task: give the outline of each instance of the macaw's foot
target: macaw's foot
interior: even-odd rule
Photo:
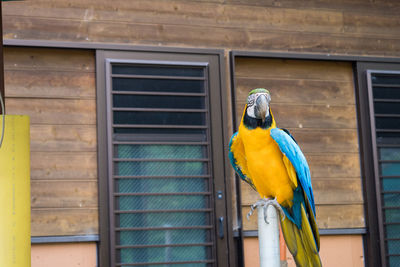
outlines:
[[[271,205],[277,209],[280,213],[282,220],[285,218],[285,215],[283,210],[279,203],[277,202],[276,198],[272,199],[273,198],[265,198],[259,200],[250,207],[251,209],[249,213],[247,215],[247,219],[249,220],[255,209],[259,206],[261,206],[264,210],[264,219],[267,224],[269,224],[268,220],[267,219],[267,209],[269,205]]]

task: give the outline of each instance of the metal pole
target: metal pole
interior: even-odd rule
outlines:
[[[277,213],[276,208],[272,205],[268,205],[265,209],[263,205],[257,205],[258,217],[258,235],[259,241],[260,263],[260,267],[280,267],[280,256],[279,233],[279,217]],[[264,212],[268,213],[267,214],[267,219],[268,223],[265,222]]]

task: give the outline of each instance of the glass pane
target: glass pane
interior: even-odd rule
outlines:
[[[383,206],[385,207],[400,207],[400,194],[396,193],[387,193],[383,195],[384,204],[383,202]],[[391,210],[388,214],[390,215],[399,214],[400,210],[390,209]],[[399,221],[400,223],[400,220]]]
[[[202,209],[207,208],[206,203],[208,196],[189,196],[185,195],[183,196],[121,196],[117,198],[119,203],[119,209],[124,211],[129,210],[183,210]]]
[[[391,178],[387,178],[382,180],[382,186],[384,191],[400,191],[400,179]]]
[[[124,176],[157,176],[161,175],[166,176],[174,176],[181,175],[179,176],[192,175],[202,175],[207,174],[207,163],[201,162],[117,162],[114,169],[115,175]]]
[[[381,99],[400,99],[400,88],[381,87],[373,87],[373,94],[374,98]]]
[[[392,267],[396,267],[400,266],[400,256],[390,256],[389,259],[389,266]]]
[[[400,238],[400,224],[397,225],[395,224],[391,225],[386,225],[386,237],[389,238]]]
[[[208,238],[210,230],[198,229],[181,229],[177,230],[171,229],[165,230],[152,230],[130,231],[124,231],[120,233],[120,245],[149,245],[172,244],[195,244],[211,242]]]
[[[400,240],[388,240],[387,243],[388,249],[388,253],[391,254],[400,254]]]
[[[114,156],[118,155],[119,158],[149,159],[199,159],[207,157],[206,152],[206,146],[196,145],[189,146],[181,145],[116,145],[115,147]]]
[[[197,96],[193,97],[183,96],[165,96],[131,95],[125,95],[113,94],[113,106],[116,107],[146,108],[162,108],[185,109],[205,109],[205,98]]]
[[[375,120],[377,129],[400,129],[400,118],[392,117],[393,118],[380,117],[376,117]]]
[[[155,262],[186,261],[194,261],[203,260],[207,258],[207,247],[199,246],[187,246],[185,247],[145,248],[135,248],[121,249],[121,263],[127,263],[131,262],[137,263],[146,262],[150,263]]]
[[[146,125],[150,124],[163,125],[206,125],[206,118],[205,113],[194,113],[190,112],[186,113],[172,112],[132,112],[116,111],[118,112],[113,112],[114,124],[142,124]]]
[[[168,76],[181,76],[202,77],[204,76],[204,72],[202,67],[187,67],[183,66],[175,67],[158,66],[134,65],[123,64],[119,65],[116,64],[112,66],[112,74],[122,74],[141,75],[145,75]]]
[[[371,75],[372,81],[372,83],[377,84],[390,84],[388,85],[396,84],[400,84],[400,75],[392,74],[373,74]]]
[[[120,227],[175,227],[194,226],[209,225],[210,217],[208,213],[204,212],[188,212],[178,212],[156,213],[144,213],[122,214],[116,215],[119,221]]]
[[[125,193],[137,193],[146,191],[150,193],[165,193],[182,192],[186,193],[193,192],[203,192],[208,191],[207,187],[208,179],[196,178],[182,178],[154,179],[148,178],[146,179],[119,179],[117,182],[118,192]]]
[[[400,148],[381,148],[379,149],[380,159],[383,160],[400,160]]]
[[[206,192],[208,179],[198,178],[145,178],[141,179],[116,179],[116,191],[122,193],[169,193],[173,195],[130,196],[116,196],[117,209],[124,210],[137,210],[148,211],[143,213],[121,214],[116,215],[116,225],[121,228],[138,227],[142,228],[161,227],[185,227],[210,225],[210,214],[206,212],[190,212],[190,210],[205,209],[210,205],[209,195],[178,195],[182,192]],[[118,245],[147,245],[180,244],[189,244],[210,242],[210,230],[204,229],[159,229],[155,230],[131,231],[118,231]],[[115,145],[114,150],[114,157],[122,159],[153,159],[157,158],[166,159],[199,159],[207,157],[207,146],[199,145]],[[142,162],[115,162],[114,171],[123,176],[132,175],[152,176],[185,175],[203,175],[208,173],[207,163],[201,162]],[[139,262],[182,261],[188,256],[187,260],[204,260],[211,257],[210,248],[197,246],[193,248],[189,246],[190,250],[180,250],[185,247],[141,248],[121,249],[119,256],[122,262]],[[153,210],[180,210],[183,212],[150,212]],[[190,255],[183,256],[179,253],[191,253]],[[157,256],[152,254],[158,252]]]
[[[384,176],[400,176],[400,163],[382,163],[381,165],[380,163],[381,169],[381,174]]]
[[[200,93],[204,93],[204,81],[200,80],[185,80],[163,79],[142,79],[120,78],[113,78],[112,80],[113,86],[112,90],[117,91],[140,91],[163,92],[177,92]]]
[[[399,103],[383,102],[375,102],[374,105],[374,110],[376,114],[400,114],[400,105]]]
[[[385,213],[385,222],[396,223],[400,223],[400,209],[386,209],[384,213]],[[399,206],[400,208],[399,204],[400,204],[397,199],[397,206]],[[388,204],[392,204],[390,203],[388,202]]]

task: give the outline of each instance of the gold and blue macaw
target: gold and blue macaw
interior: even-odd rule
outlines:
[[[319,254],[319,234],[316,222],[315,207],[309,168],[306,160],[297,143],[287,130],[277,128],[270,106],[271,97],[269,91],[263,88],[256,88],[249,93],[238,132],[233,135],[229,144],[229,157],[232,165],[238,175],[258,192],[262,198],[273,199],[283,213],[280,214],[282,231],[288,248],[294,258],[297,265],[303,267],[322,266]]]

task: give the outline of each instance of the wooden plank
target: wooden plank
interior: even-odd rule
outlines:
[[[97,190],[98,186],[97,181],[80,181],[36,180],[32,180],[31,185],[31,204],[32,208],[98,208]]]
[[[89,41],[88,30],[88,26],[89,22],[85,21],[77,21],[62,19],[58,20],[54,19],[31,17],[23,17],[3,16],[5,22],[3,26],[6,30],[4,32],[4,39],[19,39],[42,40],[51,40],[80,41]],[[51,65],[54,65],[54,61]]]
[[[363,199],[361,185],[361,178],[343,178],[337,179],[329,178],[320,178],[318,179],[312,179],[313,189],[315,200],[316,205],[338,205],[342,204],[346,205],[351,204],[363,204]],[[259,194],[243,181],[242,180],[241,191],[242,201],[242,205],[247,206],[254,204],[260,197]]]
[[[235,43],[231,45],[228,43],[236,41],[230,38],[226,40],[231,42],[223,42],[223,47],[230,47],[240,49],[253,49],[273,51],[304,52],[353,55],[376,56],[385,56],[396,57],[400,55],[398,51],[400,47],[399,39],[395,36],[386,37],[366,36],[360,34],[346,35],[342,34],[297,32],[293,31],[283,33],[281,32],[272,32],[249,30],[243,30],[239,29],[234,32],[225,33],[230,34],[237,39],[236,43],[240,43],[239,47]],[[210,44],[214,43],[210,39]],[[246,39],[242,38],[247,35]]]
[[[380,10],[370,5],[371,10],[359,4],[356,9],[349,9],[352,3],[346,3],[343,10],[335,8],[322,8],[317,11],[313,8],[301,8],[297,5],[289,5],[284,8],[271,4],[263,4],[246,1],[225,3],[204,1],[200,4],[192,1],[164,1],[156,0],[151,2],[143,0],[135,1],[129,4],[122,0],[110,2],[104,1],[81,1],[75,0],[51,5],[46,1],[27,2],[23,4],[5,4],[3,13],[9,16],[32,17],[42,17],[56,19],[91,21],[114,21],[130,23],[145,23],[195,25],[213,27],[236,27],[240,28],[244,25],[250,29],[267,29],[285,31],[296,29],[296,31],[342,33],[371,33],[375,35],[396,35],[398,26],[397,13],[393,13],[392,8],[396,5],[391,6],[389,11],[382,6]],[[375,24],[369,21],[373,14]],[[312,6],[317,1],[310,1]],[[119,7],[115,11],[115,6]]]
[[[355,129],[310,129],[288,128],[290,132],[302,149],[303,153],[359,153],[358,135],[358,131]]]
[[[77,125],[82,124],[89,124],[96,125],[96,103],[94,99],[92,100],[46,99],[13,98],[7,98],[6,103],[6,108],[9,114],[22,114],[30,116],[31,124],[50,124],[54,125],[61,124],[73,124]]]
[[[311,154],[304,154],[307,160],[310,168],[311,174],[312,179],[319,178],[360,178],[360,159],[358,153],[335,153],[337,154],[329,153],[313,153]]]
[[[241,78],[248,77],[246,78],[277,79],[314,80],[320,81],[345,82],[353,82],[353,75],[351,63],[345,62],[315,61],[296,60],[276,59],[251,58],[245,57],[237,57],[235,64],[235,74],[236,78]]]
[[[338,105],[355,105],[354,83],[350,82],[344,82],[340,80],[332,81],[313,80],[301,79],[303,78],[295,79],[267,78],[256,78],[250,77],[242,78],[238,77],[236,80],[236,99],[240,101],[247,99],[248,93],[255,88],[265,88],[270,91],[273,104],[274,103],[290,103],[313,104]]]
[[[334,228],[361,228],[365,227],[364,212],[364,205],[358,204],[360,205],[322,205],[316,206],[317,221],[319,228],[325,229]]]
[[[30,128],[31,140],[31,151],[38,152],[51,151],[55,152],[59,151],[68,152],[93,152],[97,151],[97,144],[96,125],[37,125],[33,124]]]
[[[95,89],[95,74],[86,72],[58,71],[28,70],[9,70],[5,72],[5,77],[6,97],[52,98],[56,98],[95,99],[96,94]]]
[[[83,235],[98,234],[98,209],[37,209],[33,208],[31,212],[31,236],[54,236],[77,235]]]
[[[95,53],[91,50],[67,49],[45,48],[31,48],[9,47],[5,47],[4,54],[4,60],[5,70],[38,70],[61,71],[95,72]],[[67,29],[61,28],[57,28],[60,33]],[[40,39],[38,35],[36,38],[31,38],[34,40]],[[50,25],[46,26],[50,28]],[[54,28],[57,25],[53,25]],[[17,38],[17,36],[12,38]]]
[[[320,229],[350,228],[360,228],[365,227],[364,214],[364,205],[355,204],[353,205],[317,205],[316,208],[317,219],[317,223]],[[256,211],[250,218],[250,220],[243,219],[243,231],[253,230],[257,230],[257,214]],[[242,212],[244,218],[247,214],[250,210],[250,207],[246,206],[242,208]]]
[[[363,200],[361,178],[353,179],[331,179],[313,179],[312,182],[315,200],[317,204],[321,205],[346,204],[346,205],[353,204],[363,204]]]
[[[284,0],[254,0],[250,1],[246,0],[176,0],[174,1],[163,1],[168,3],[172,2],[174,5],[171,4],[171,9],[176,9],[175,5],[189,2],[193,3],[193,5],[200,6],[211,3],[225,5],[255,6],[260,9],[263,7],[278,7],[282,9],[308,9],[320,11],[335,10],[339,11],[348,10],[353,10],[383,12],[385,11],[389,14],[396,14],[395,12],[400,10],[400,6],[396,0],[377,0],[373,1],[357,0],[339,0],[334,2],[327,0],[310,1]],[[54,2],[46,0],[35,0],[38,4],[35,6],[46,7],[50,7],[54,9],[60,8],[64,9],[68,8],[71,9],[75,8],[79,10],[73,12],[81,15],[85,15],[79,11],[85,7],[114,10],[117,12],[130,8],[130,4],[120,0],[115,1],[115,5],[103,0],[98,1],[97,7],[93,5],[97,2],[79,2],[78,0]],[[16,10],[19,8],[29,6],[30,2],[19,4],[21,2],[11,3],[4,3],[4,9],[7,14],[12,10],[19,13],[9,13],[12,14],[17,14],[26,16],[32,14],[33,11],[24,11]],[[38,13],[42,16],[45,15],[50,15],[36,8]],[[56,10],[56,15],[63,16],[62,12]],[[118,10],[115,6],[118,6]]]
[[[56,19],[98,21],[104,22],[109,21],[115,21],[127,23],[145,23],[195,25],[213,27],[244,27],[258,29],[265,29],[288,30],[296,27],[297,31],[330,32],[342,32],[342,12],[326,10],[315,11],[305,9],[301,10],[288,8],[284,9],[277,7],[267,7],[261,8],[250,5],[222,5],[218,3],[212,3],[204,2],[200,4],[189,1],[165,1],[155,0],[150,2],[145,0],[138,0],[130,3],[120,0],[111,2],[107,1],[79,1],[75,0],[51,5],[46,1],[37,1],[23,5],[5,5],[3,13],[9,16],[43,17]],[[118,10],[114,10],[117,5]]]
[[[31,180],[41,180],[58,179],[67,180],[69,179],[74,180],[78,180],[82,179],[86,180],[91,179],[97,179],[97,154],[94,152],[31,152]]]
[[[346,10],[357,10],[365,12],[369,11],[384,12],[386,11],[389,14],[397,14],[400,10],[400,6],[396,0],[379,0],[375,1],[355,0],[341,0],[333,2],[328,0],[308,1],[286,0],[252,0],[251,3],[247,0],[191,0],[189,1],[202,2],[211,2],[228,4],[245,5],[251,5],[259,7],[270,6],[276,6],[282,8],[312,9],[318,12],[320,9],[325,10],[337,10],[341,11]]]
[[[355,106],[340,106],[318,105],[291,105],[287,104],[271,103],[271,109],[277,123],[277,127],[288,128],[312,128],[335,129],[357,129],[356,118]],[[242,113],[246,102],[237,102],[237,121],[240,122]]]
[[[344,33],[356,33],[365,35],[367,34],[377,36],[400,36],[400,19],[397,11],[396,15],[392,16],[386,12],[376,12],[375,10],[367,12],[360,12],[359,10],[353,11],[343,11],[343,29]],[[400,5],[397,5],[398,10],[400,11]],[[370,18],[373,17],[373,19]]]
[[[30,39],[86,42],[127,43],[141,45],[157,45],[224,48],[241,49],[255,49],[273,51],[308,52],[338,54],[369,55],[383,55],[400,56],[400,43],[397,36],[382,37],[378,39],[374,36],[370,37],[354,34],[350,36],[340,34],[300,32],[292,31],[284,32],[269,30],[257,30],[242,28],[234,28],[214,27],[211,31],[209,26],[175,25],[140,23],[114,22],[57,20],[45,18],[4,16],[4,33],[5,39]]]
[[[12,4],[5,4],[3,8],[5,13],[3,13],[12,16],[21,16],[25,17],[30,16],[47,17],[63,19],[72,19],[76,20],[82,18],[88,18],[87,13],[94,9],[89,7],[91,1],[78,2],[80,1],[62,1],[54,2],[46,0],[38,0],[34,2],[16,2]]]
[[[177,24],[202,25],[213,27],[220,27],[239,28],[245,26],[250,29],[258,29],[289,30],[295,28],[299,31],[324,32],[341,32],[343,20],[341,12],[326,10],[321,10],[321,12],[315,12],[311,10],[285,9],[277,7],[266,7],[261,9],[251,5],[223,5],[212,3],[202,3],[201,5],[192,2],[176,1],[157,1],[149,3],[144,0],[140,1],[135,1],[135,5],[120,9],[117,21],[149,23],[154,23],[152,16],[157,15],[157,23],[162,24]],[[96,17],[100,20],[105,21],[115,19],[109,2],[105,1],[106,5],[102,12],[94,11]],[[135,12],[136,16],[132,16],[132,11]]]

